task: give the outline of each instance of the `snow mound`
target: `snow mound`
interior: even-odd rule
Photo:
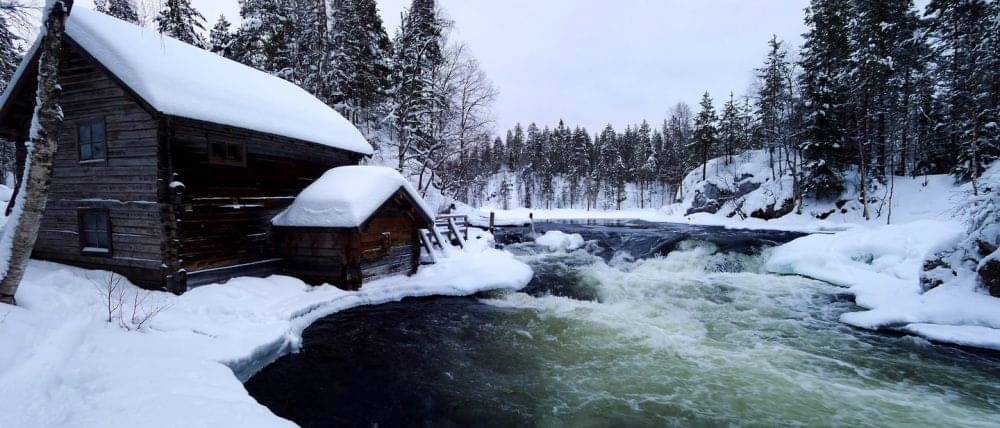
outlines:
[[[583,238],[580,234],[568,234],[561,231],[551,230],[535,239],[535,243],[554,251],[561,250],[571,251],[582,247],[585,242]]]
[[[322,227],[357,227],[361,225],[398,190],[403,188],[430,222],[435,218],[433,213],[407,179],[394,169],[380,166],[345,166],[329,170],[315,182],[302,191],[288,208],[273,219],[272,224],[279,226]]]
[[[152,29],[140,27],[82,7],[75,7],[67,20],[66,31],[69,36],[154,108],[165,114],[243,128],[298,139],[367,155],[374,151],[357,128],[331,108],[304,90],[292,83],[158,33]],[[24,60],[31,61],[31,53]]]

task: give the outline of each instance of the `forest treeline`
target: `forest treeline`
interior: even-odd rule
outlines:
[[[484,201],[516,184],[517,205],[532,205],[618,208],[631,197],[635,206],[669,201],[679,195],[683,177],[716,156],[732,156],[749,149],[767,149],[773,177],[792,176],[796,198],[836,198],[845,190],[857,190],[868,203],[871,189],[899,175],[950,173],[975,185],[985,166],[1000,155],[1000,74],[1000,3],[996,0],[930,0],[922,11],[910,0],[812,0],[804,15],[807,30],[802,47],[793,49],[774,37],[746,95],[718,94],[721,110],[707,92],[696,109],[680,102],[669,109],[666,119],[652,123],[640,120],[624,129],[587,130],[564,123],[520,126],[498,135],[490,118],[497,91],[465,46],[449,37],[450,25],[433,0],[413,0],[392,37],[387,33],[375,0],[239,0],[241,25],[234,25],[222,15],[211,27],[188,0],[164,0],[151,13],[149,4],[132,0],[97,0],[97,9],[125,20],[158,28],[161,32],[296,83],[348,117],[377,145],[381,158],[411,175],[423,191],[433,186],[458,199]],[[19,0],[0,0],[0,80],[8,81],[25,46],[9,27],[22,18]],[[490,185],[504,172],[503,186]]]
[[[684,174],[700,167],[702,179],[709,173],[704,166],[707,159],[732,156],[748,149],[767,149],[773,178],[788,175],[793,178],[795,198],[835,199],[846,190],[856,190],[865,206],[876,197],[870,191],[897,176],[949,173],[974,185],[986,166],[1000,155],[1000,131],[997,124],[1000,110],[1000,2],[984,0],[933,0],[920,12],[910,0],[812,0],[804,15],[808,28],[802,48],[795,53],[774,37],[747,96],[738,99],[727,93],[720,113],[707,92],[695,112],[684,103],[677,104],[662,123],[653,127],[644,121],[616,132],[610,125],[596,133],[567,125],[515,127],[503,138],[478,145],[471,155],[475,160],[467,181],[488,180],[491,173],[512,172],[502,185],[479,187],[491,192],[509,192],[503,187],[517,180],[519,205],[530,207],[542,200],[548,207],[618,208],[629,197],[635,207],[656,201],[646,189],[666,188],[673,197],[679,195]],[[465,196],[474,199],[478,190],[474,186]]]

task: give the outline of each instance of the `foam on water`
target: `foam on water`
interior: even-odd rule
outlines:
[[[596,302],[536,291],[481,300],[491,306],[531,310],[539,316],[530,337],[558,342],[557,355],[535,355],[545,366],[560,393],[549,414],[559,423],[595,420],[621,422],[687,422],[827,425],[832,424],[909,424],[988,425],[997,423],[999,370],[965,354],[969,367],[957,368],[952,357],[963,352],[908,338],[887,337],[847,328],[836,320],[851,304],[838,298],[839,288],[799,277],[782,277],[761,273],[762,256],[719,252],[715,245],[688,240],[666,256],[635,261],[616,256],[607,262],[583,251],[533,254],[524,258],[537,270],[574,271],[581,286],[596,288]],[[949,378],[954,372],[965,370],[971,381]]]

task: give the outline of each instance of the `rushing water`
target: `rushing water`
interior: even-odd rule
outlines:
[[[303,352],[282,357],[245,384],[252,395],[277,414],[305,426],[377,425],[382,426],[608,426],[731,425],[1000,426],[1000,357],[929,343],[921,339],[856,330],[837,322],[839,314],[856,308],[840,289],[814,280],[765,274],[760,269],[768,244],[790,239],[792,235],[632,223],[608,225],[567,224],[539,225],[541,230],[556,228],[582,234],[591,241],[583,250],[550,252],[526,243],[507,247],[537,271],[532,284],[521,292],[462,298],[419,299],[341,312],[318,322],[305,331]],[[504,239],[516,241],[517,231]]]

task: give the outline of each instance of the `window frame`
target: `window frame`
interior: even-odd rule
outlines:
[[[108,158],[108,153],[107,122],[105,117],[83,121],[77,123],[76,132],[77,152],[79,164],[85,164],[106,162]],[[91,147],[91,153],[93,153],[93,146],[96,144],[92,137],[94,125],[100,124],[103,131],[103,138],[100,144],[103,145],[103,157],[98,158],[94,157],[88,159],[84,159],[83,152],[84,143],[80,137],[82,131],[84,127],[88,127],[88,133],[90,140],[85,143]]]
[[[247,163],[247,150],[246,143],[241,141],[233,141],[217,140],[207,142],[206,148],[208,156],[209,164],[213,165],[246,167]],[[240,159],[230,159],[228,156],[232,147],[239,147],[240,155]],[[216,156],[213,145],[221,145],[225,153],[223,158]]]
[[[78,223],[79,245],[81,254],[95,256],[111,257],[113,250],[113,228],[109,209],[105,208],[80,208],[78,211]],[[87,240],[87,236],[88,232],[85,228],[85,216],[94,214],[102,215],[106,218],[107,229],[104,233],[107,241],[107,248],[91,245]],[[96,248],[102,250],[90,250],[87,248]],[[99,230],[94,232],[101,232]]]

